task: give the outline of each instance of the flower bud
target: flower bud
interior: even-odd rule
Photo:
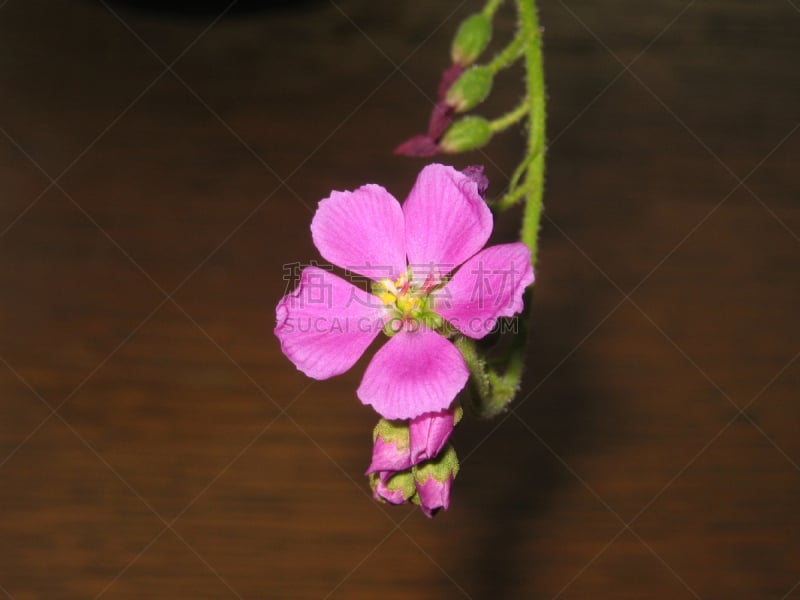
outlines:
[[[455,153],[464,152],[482,147],[491,139],[492,134],[489,122],[484,118],[477,116],[469,116],[461,119],[452,124],[443,137],[439,145],[444,152],[451,153]]]
[[[373,430],[373,447],[372,460],[366,474],[378,472],[401,471],[408,469],[411,465],[409,426],[405,421],[391,421],[382,418]]]
[[[465,71],[452,85],[447,92],[445,99],[448,105],[452,106],[456,112],[463,112],[471,109],[483,101],[491,91],[493,80],[493,73],[487,66],[473,66]]]
[[[415,464],[435,458],[441,452],[450,436],[455,425],[460,419],[463,414],[462,407],[458,406],[436,413],[427,413],[411,420],[409,426],[410,453],[411,463]]]
[[[471,64],[477,59],[487,46],[491,38],[491,25],[490,20],[484,13],[476,13],[465,19],[461,24],[454,38],[451,50],[451,56],[454,63],[466,66]]]
[[[447,510],[449,506],[450,493],[453,480],[459,471],[459,465],[456,453],[452,446],[448,446],[435,460],[429,461],[413,467],[414,480],[416,485],[417,499],[424,514],[431,518],[441,509]]]
[[[373,491],[373,497],[378,501],[396,505],[405,503],[411,500],[416,495],[416,490],[414,477],[411,471],[404,471],[397,473],[389,471],[369,474],[369,479],[370,485]]]

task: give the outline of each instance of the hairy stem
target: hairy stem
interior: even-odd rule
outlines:
[[[501,4],[502,4],[503,0],[489,0],[485,6],[483,12],[487,17],[491,18],[497,10]]]
[[[528,102],[526,98],[519,106],[505,114],[489,122],[489,125],[492,133],[496,133],[508,128],[523,119],[528,113]]]
[[[526,171],[523,185],[527,192],[520,240],[527,245],[531,252],[531,264],[535,267],[539,229],[542,209],[544,178],[545,124],[545,91],[540,32],[535,4],[535,0],[518,0],[518,6],[522,31],[529,39],[525,52],[526,85],[529,99],[528,148],[527,157],[531,161]]]
[[[500,52],[487,66],[494,75],[499,71],[512,65],[523,55],[525,48],[525,37],[523,32],[519,32],[509,45]]]
[[[508,194],[497,203],[496,210],[503,210],[525,198],[520,239],[531,251],[531,265],[535,267],[543,197],[545,140],[545,93],[540,31],[536,9],[535,0],[516,0],[520,23],[520,30],[511,47],[519,40],[523,49],[526,83],[526,101],[516,109],[494,121],[492,125],[500,130],[526,117],[528,121],[528,134],[526,155],[513,176]],[[472,388],[477,398],[472,408],[479,416],[489,418],[503,412],[519,391],[527,344],[529,311],[533,295],[532,289],[528,289],[524,296],[525,311],[519,316],[519,329],[506,356],[504,372],[500,373],[488,367],[485,360],[477,349],[474,340],[463,337],[455,341],[464,358],[471,373]]]

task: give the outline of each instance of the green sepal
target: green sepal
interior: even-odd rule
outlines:
[[[420,315],[419,319],[420,318],[426,327],[433,330],[437,330],[442,327],[444,323],[444,319],[439,315],[433,312],[427,312]]]
[[[472,66],[464,72],[448,90],[445,100],[448,105],[454,108],[456,112],[463,112],[473,108],[484,100],[490,93],[493,81],[493,73],[487,66]]]
[[[405,450],[409,448],[409,426],[407,421],[380,419],[373,430],[373,443],[380,436],[383,441],[387,443],[395,443],[399,451]]]
[[[456,452],[452,445],[448,444],[444,450],[434,459],[417,464],[412,469],[416,482],[422,484],[431,477],[435,478],[438,482],[445,482],[450,477],[455,478],[459,471],[459,463]]]
[[[383,333],[389,337],[393,336],[401,330],[399,329],[395,330],[393,327],[394,324],[398,322],[402,323],[402,319],[394,317],[387,321],[383,328]]]
[[[386,481],[386,487],[391,491],[401,491],[404,500],[414,502],[414,499],[417,495],[415,482],[413,473],[409,470],[399,472]],[[371,473],[368,477],[369,485],[374,492],[380,478],[380,473]],[[378,496],[378,500],[383,503],[387,502]],[[417,499],[416,503],[420,502]]]
[[[451,52],[452,61],[463,66],[467,66],[473,63],[481,54],[490,42],[492,33],[490,20],[488,16],[482,13],[477,13],[468,17],[461,23],[452,43]]]
[[[492,131],[489,121],[482,117],[478,116],[467,116],[453,123],[445,133],[440,143],[440,148],[447,153],[459,153],[477,149],[486,145],[490,140],[492,136]]]
[[[457,403],[454,408],[454,423],[453,421],[454,428],[461,421],[463,417],[464,411],[460,403]]]

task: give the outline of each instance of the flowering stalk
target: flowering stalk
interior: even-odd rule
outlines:
[[[535,266],[543,198],[545,143],[545,92],[540,29],[534,0],[516,0],[519,19],[519,30],[513,41],[488,66],[493,72],[511,65],[521,56],[524,62],[526,93],[524,100],[516,109],[488,123],[491,133],[499,132],[527,118],[528,133],[526,154],[512,176],[507,193],[491,206],[498,214],[523,201],[524,206],[520,239],[531,251],[531,267]],[[470,381],[474,397],[471,407],[473,412],[482,417],[490,418],[502,412],[515,397],[519,389],[523,367],[528,328],[528,309],[519,316],[520,328],[503,361],[505,367],[502,373],[489,367],[473,339],[462,337],[454,341],[464,357],[471,374]],[[524,295],[525,306],[529,309],[533,293],[529,288]]]

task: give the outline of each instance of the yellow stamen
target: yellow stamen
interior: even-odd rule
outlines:
[[[380,284],[389,292],[390,292],[396,296],[398,293],[397,287],[395,285],[389,278],[382,278]]]
[[[391,293],[387,291],[382,293],[378,296],[379,298],[385,306],[389,306],[395,303],[396,297]]]

